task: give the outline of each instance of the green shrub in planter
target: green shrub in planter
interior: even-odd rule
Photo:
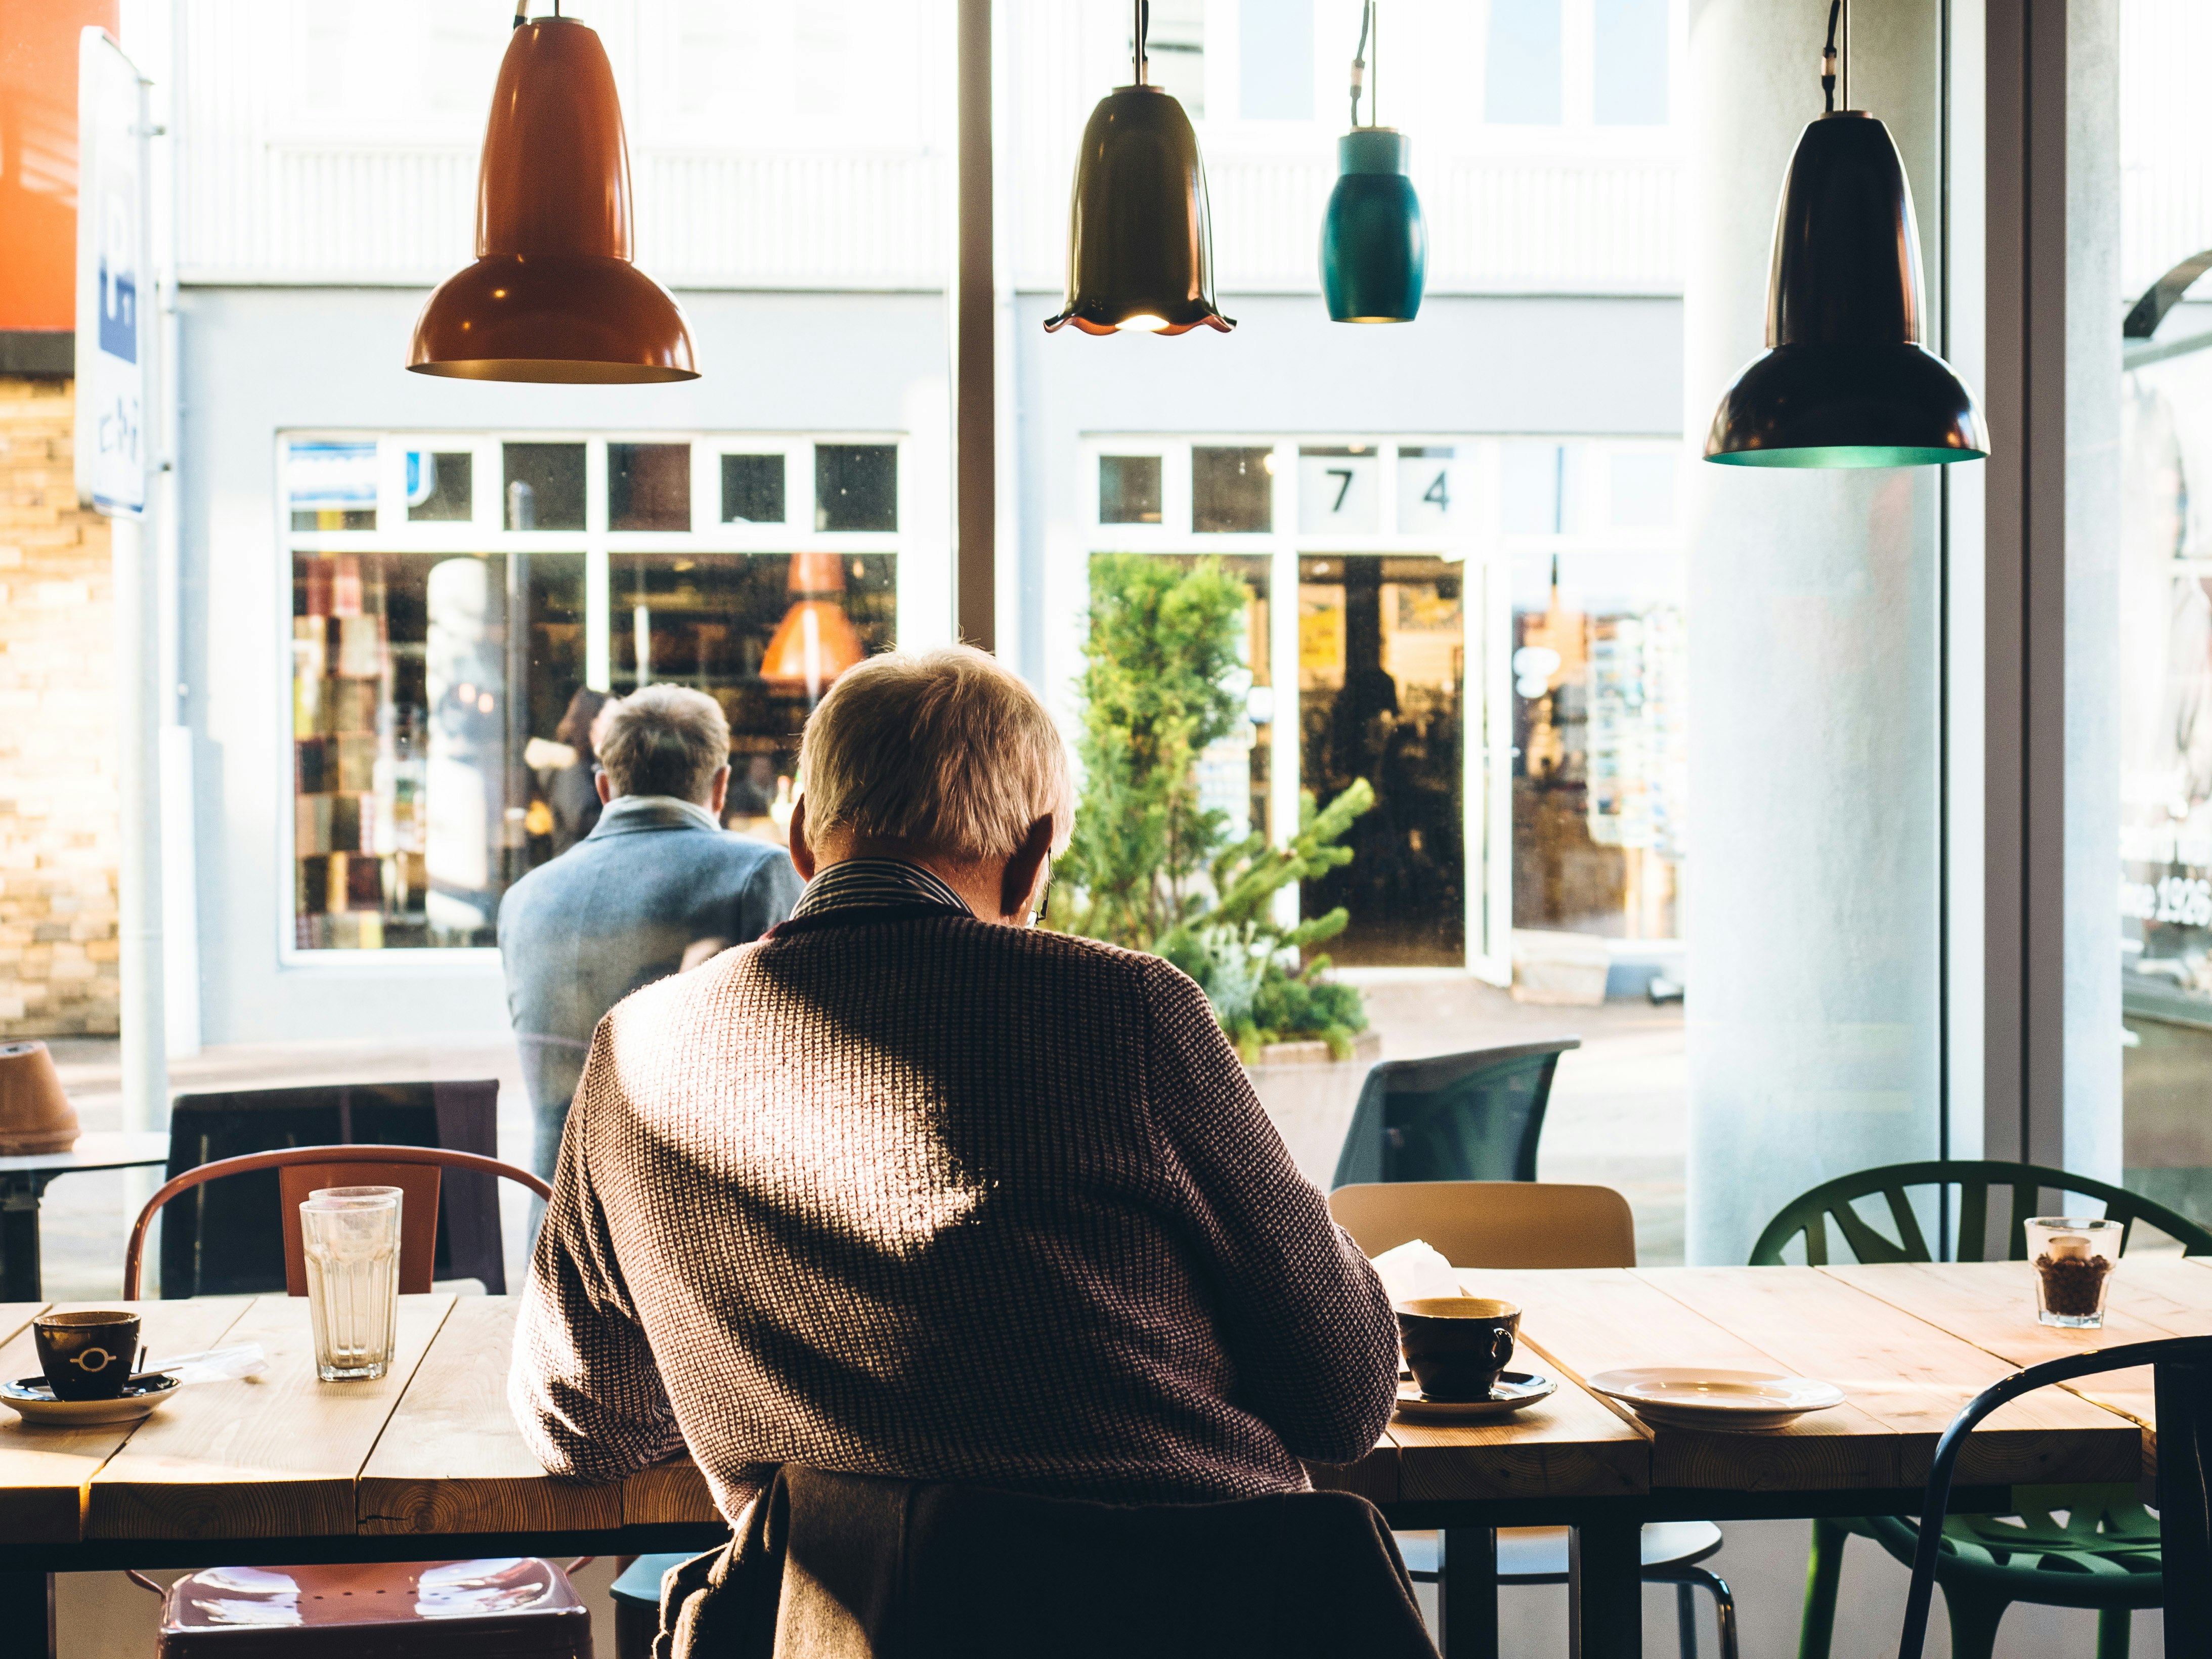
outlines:
[[[1195,775],[1198,756],[1247,718],[1242,688],[1249,680],[1235,648],[1249,592],[1210,559],[1187,568],[1175,561],[1140,555],[1098,555],[1091,562],[1091,604],[1084,672],[1077,682],[1084,712],[1079,749],[1085,775],[1073,844],[1058,868],[1048,922],[1055,927],[1165,957],[1200,984],[1243,1059],[1271,1042],[1324,1040],[1342,1058],[1367,1021],[1357,989],[1328,979],[1328,957],[1304,952],[1344,930],[1348,918],[1342,908],[1287,928],[1273,921],[1273,896],[1283,888],[1350,861],[1352,851],[1335,843],[1374,798],[1365,781],[1356,781],[1324,810],[1303,795],[1298,833],[1286,848],[1271,848],[1258,834],[1229,846],[1224,814],[1200,807]]]

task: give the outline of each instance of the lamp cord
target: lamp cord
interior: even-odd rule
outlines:
[[[1375,0],[1364,0],[1360,35],[1351,67],[1350,88],[1351,125],[1355,129],[1359,126],[1359,106],[1365,83],[1368,64],[1366,54],[1374,21]]]
[[[1148,62],[1146,46],[1149,27],[1149,0],[1133,0],[1133,69],[1136,85],[1142,86],[1148,84]]]
[[[1831,0],[1826,46],[1822,54],[1822,73],[1820,77],[1826,113],[1834,114],[1838,62],[1837,33],[1843,0]]]

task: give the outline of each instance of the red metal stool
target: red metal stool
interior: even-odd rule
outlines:
[[[568,1577],[583,1560],[562,1567],[535,1557],[382,1564],[210,1568],[182,1577],[167,1590],[137,1571],[129,1576],[164,1599],[158,1654],[164,1659],[592,1659],[590,1620]],[[512,1179],[546,1200],[550,1189],[532,1173],[488,1158],[445,1148],[348,1145],[288,1148],[220,1160],[187,1170],[157,1190],[139,1216],[128,1240],[125,1275],[125,1299],[138,1297],[145,1235],[155,1214],[170,1200],[208,1181],[269,1169],[278,1170],[288,1282],[292,1296],[306,1294],[297,1204],[315,1187],[363,1183],[398,1185],[407,1191],[398,1278],[403,1293],[430,1290],[441,1169],[460,1169]]]

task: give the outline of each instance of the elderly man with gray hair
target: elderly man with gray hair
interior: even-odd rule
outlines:
[[[791,851],[809,884],[793,915],[763,939],[629,997],[599,1026],[569,1122],[526,1291],[509,1391],[535,1454],[556,1475],[612,1481],[689,1446],[726,1515],[735,1517],[780,1463],[1128,1503],[1198,1501],[1304,1488],[1303,1460],[1349,1462],[1373,1448],[1396,1397],[1397,1335],[1378,1279],[1285,1152],[1198,987],[1162,959],[1033,927],[1053,853],[1068,842],[1073,796],[1063,741],[1037,697],[987,655],[958,648],[874,658],[840,677],[806,726]]]
[[[536,1166],[550,1180],[592,1031],[608,1010],[633,991],[759,935],[789,915],[802,885],[789,858],[774,845],[724,832],[720,819],[729,775],[730,732],[718,703],[702,692],[672,684],[652,684],[605,707],[592,725],[601,814],[589,833],[563,854],[528,873],[505,895],[497,927],[511,1018],[536,1121]]]

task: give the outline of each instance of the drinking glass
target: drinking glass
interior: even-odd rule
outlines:
[[[325,1382],[376,1378],[385,1375],[392,1357],[396,1322],[403,1192],[395,1187],[349,1187],[315,1190],[300,1205],[310,1310],[319,1378]]]
[[[2101,1328],[2109,1279],[2117,1261],[2124,1230],[2121,1224],[2109,1219],[2048,1217],[2026,1220],[2028,1258],[2036,1271],[2039,1323],[2072,1328]]]

